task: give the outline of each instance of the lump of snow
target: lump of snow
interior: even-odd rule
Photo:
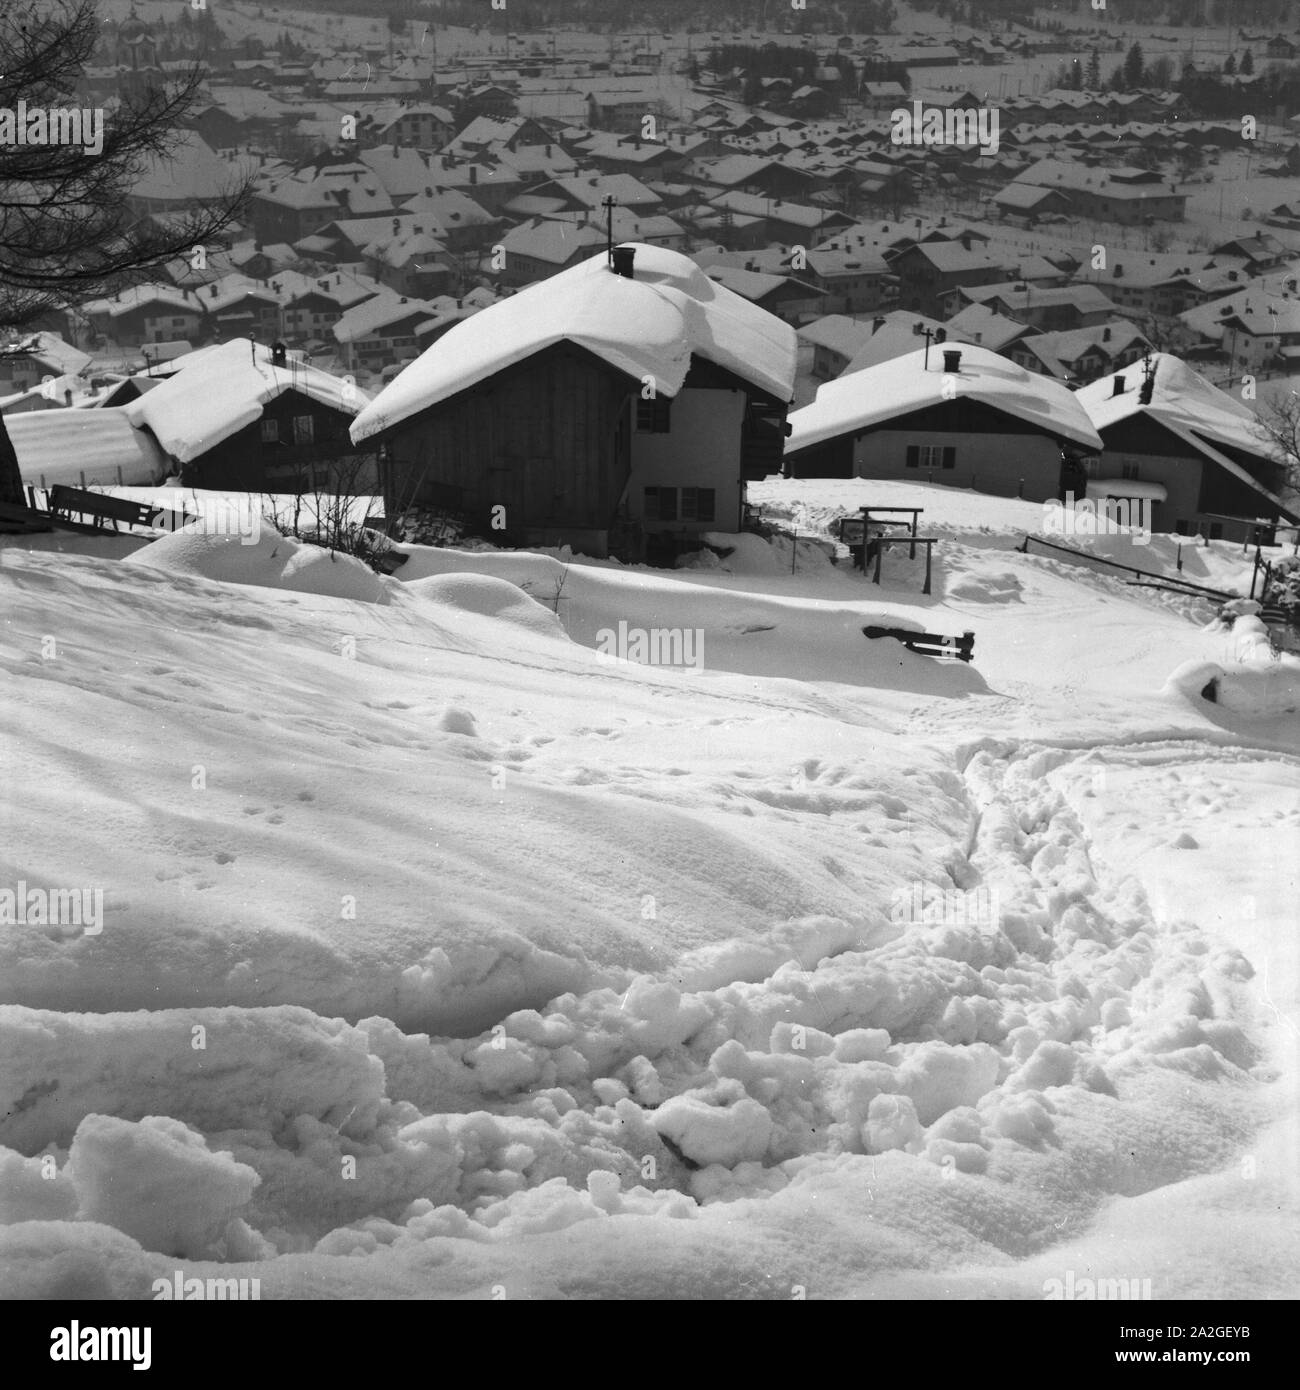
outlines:
[[[885,1029],[849,1029],[836,1037],[834,1052],[836,1060],[845,1063],[865,1061],[877,1061],[883,1059],[891,1044],[890,1035]]]
[[[773,1122],[768,1110],[748,1096],[727,1107],[712,1106],[692,1095],[680,1095],[667,1100],[653,1115],[652,1124],[659,1134],[674,1143],[687,1158],[699,1165],[720,1164],[729,1168],[746,1161],[759,1161],[766,1153],[773,1131]]]
[[[1040,1090],[1055,1086],[1066,1086],[1073,1080],[1078,1062],[1078,1056],[1066,1043],[1051,1040],[1042,1042],[1024,1064],[1007,1082],[1008,1089],[1025,1089]]]
[[[10,1148],[0,1148],[0,1225],[10,1225],[27,1221],[60,1221],[73,1219],[77,1204],[76,1194],[65,1170],[60,1171],[53,1156],[45,1155],[28,1158]]]
[[[952,1047],[940,1042],[928,1042],[920,1045],[899,1069],[900,1088],[912,1097],[919,1120],[928,1126],[949,1110],[958,1106],[973,1105],[996,1084],[999,1070],[999,1056],[991,1046],[981,1043],[966,1047]]]
[[[543,636],[564,636],[563,628],[555,612],[545,607],[514,582],[487,573],[453,573],[435,575],[411,581],[404,586],[403,593],[455,607],[463,611],[506,621]]]
[[[281,535],[266,525],[250,544],[238,535],[212,534],[199,522],[157,540],[130,555],[123,563],[170,573],[229,583],[281,589],[380,604],[390,602],[388,587],[365,564],[353,557]]]
[[[1189,832],[1182,832],[1175,839],[1171,841],[1169,847],[1176,849],[1194,849],[1199,848],[1199,843]]]
[[[171,1117],[148,1116],[136,1123],[98,1114],[84,1117],[74,1137],[68,1166],[82,1219],[111,1226],[134,1238],[143,1248],[187,1259],[222,1258],[226,1253],[225,1242],[236,1211],[248,1202],[261,1180],[255,1171],[226,1152],[210,1152],[202,1135]]]
[[[862,1140],[867,1153],[877,1154],[894,1149],[903,1149],[921,1139],[923,1130],[912,1100],[903,1095],[879,1094],[870,1101],[866,1123],[862,1126]]]

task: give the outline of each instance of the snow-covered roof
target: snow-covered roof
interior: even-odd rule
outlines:
[[[785,449],[788,454],[848,434],[854,434],[943,401],[944,347],[959,347],[961,358],[955,378],[959,395],[1042,428],[1045,433],[1098,452],[1102,441],[1072,392],[1055,381],[1030,371],[989,350],[971,345],[931,346],[927,371],[924,348],[847,374],[821,386],[814,401],[789,416],[792,432]]]
[[[1149,415],[1238,480],[1255,489],[1289,514],[1283,503],[1244,468],[1214,446],[1219,445],[1243,451],[1262,460],[1272,460],[1272,450],[1260,431],[1258,417],[1246,406],[1218,388],[1176,356],[1165,353],[1152,354],[1155,372],[1151,403],[1142,404],[1143,368],[1139,363],[1084,386],[1075,395],[1099,431],[1140,412]],[[1115,395],[1116,380],[1123,377],[1125,390]]]
[[[353,421],[352,436],[358,442],[486,379],[510,365],[563,341],[573,342],[635,378],[653,377],[660,392],[672,398],[680,391],[694,353],[784,401],[792,399],[798,346],[793,328],[711,280],[689,258],[664,248],[634,243],[634,271],[631,279],[611,273],[603,253],[495,304],[450,330],[404,371]]]
[[[271,349],[241,339],[199,350],[176,362],[177,372],[153,390],[122,408],[135,427],[150,429],[166,452],[184,463],[194,459],[261,417],[265,405],[286,391],[295,390],[317,402],[352,415],[370,398],[355,385],[295,359],[283,367],[273,365]]]
[[[125,406],[91,410],[50,409],[5,417],[5,424],[16,453],[23,482],[30,485],[79,484],[83,473],[88,481],[118,483],[128,484],[153,484],[169,470],[169,462],[152,437],[133,427]]]

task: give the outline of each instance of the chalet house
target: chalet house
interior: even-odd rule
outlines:
[[[203,314],[192,295],[167,285],[144,285],[125,290],[112,298],[87,301],[81,308],[98,340],[116,346],[138,346],[145,343],[191,341],[198,336],[203,322]]]
[[[686,257],[660,247],[623,244],[615,249],[612,265],[603,253],[485,309],[449,331],[381,393],[352,426],[357,444],[388,446],[383,488],[389,516],[413,506],[453,507],[484,533],[511,545],[570,545],[586,554],[637,559],[670,553],[707,531],[736,532],[742,526],[745,482],[778,469],[786,410],[793,393],[797,345],[792,328],[713,282]]]
[[[798,325],[822,313],[824,296],[817,287],[792,276],[769,274],[731,266],[714,265],[705,272],[710,279],[786,322]]]
[[[1161,174],[1137,168],[1091,168],[1084,164],[1044,158],[1016,176],[1016,183],[1060,189],[1069,195],[1074,212],[1082,219],[1137,225],[1184,220],[1187,195],[1176,193]]]
[[[1214,256],[1159,253],[1125,257],[1112,261],[1105,271],[1080,270],[1076,276],[1076,283],[1096,284],[1118,308],[1165,316],[1174,316],[1200,305],[1229,295],[1246,284],[1251,275],[1233,263],[1219,264]]]
[[[6,396],[38,386],[47,379],[79,375],[90,365],[91,357],[63,340],[57,333],[39,332],[27,335],[7,345],[0,345],[0,396]]]
[[[790,415],[791,433],[786,446],[786,474],[795,477],[860,477],[926,481],[1040,501],[1062,496],[1081,458],[1101,452],[1101,439],[1072,393],[1063,385],[1031,373],[983,347],[945,345],[917,351],[848,373],[819,387],[815,401]]]
[[[348,431],[354,417],[369,398],[352,384],[288,356],[281,343],[269,348],[242,340],[200,350],[177,362],[177,372],[122,409],[136,429],[147,432],[179,472],[184,484],[207,488],[276,492],[304,490],[313,486],[347,486],[352,467],[365,452],[353,446]],[[368,478],[358,480],[358,492],[374,485],[373,464]]]
[[[1211,537],[1246,541],[1254,519],[1298,521],[1300,516],[1278,498],[1285,471],[1259,433],[1256,416],[1246,405],[1215,387],[1176,356],[1154,353],[1149,372],[1140,364],[1082,387],[1076,397],[1104,441],[1104,454],[1089,467],[1088,493],[1105,491],[1115,496],[1124,487],[1139,483],[1153,499],[1151,530],[1184,534],[1202,530]]]
[[[250,218],[259,239],[265,242],[285,241],[292,244],[315,233],[338,217],[360,218],[393,211],[394,202],[369,165],[357,160],[328,166],[306,167],[254,194],[250,201]]]
[[[853,219],[839,211],[820,206],[787,202],[754,194],[731,191],[710,200],[713,206],[732,215],[760,218],[764,221],[769,239],[808,246],[852,224]]]
[[[837,312],[818,318],[797,331],[800,342],[813,347],[812,375],[827,381],[841,374],[872,334],[872,325]]]
[[[1054,377],[1073,386],[1085,384],[1130,365],[1151,352],[1151,346],[1136,325],[1123,319],[1109,323],[1059,332],[1035,333],[1022,338],[1009,349],[1000,349],[1015,362],[1031,371]]]
[[[1288,39],[1283,35],[1279,34],[1269,40],[1266,46],[1267,55],[1270,59],[1287,60],[1295,59],[1300,51],[1295,43]]]
[[[1068,330],[1102,324],[1117,315],[1117,308],[1096,285],[1084,283],[1064,286],[1041,286],[1018,280],[1007,283],[955,288],[944,297],[944,306],[951,317],[972,303],[982,304],[1003,315],[1044,331]]]
[[[500,279],[503,286],[519,288],[549,278],[582,262],[607,241],[604,231],[597,227],[549,218],[533,220],[512,229],[500,240],[506,256]]]
[[[194,299],[204,313],[207,330],[220,341],[236,335],[246,337],[251,333],[260,338],[275,337],[279,331],[281,307],[278,297],[270,287],[244,276],[235,274],[209,284],[194,292]]]
[[[1198,335],[1201,342],[1220,351],[1227,359],[1232,372],[1253,372],[1271,366],[1290,366],[1300,359],[1300,294],[1297,290],[1297,278],[1284,279],[1281,290],[1264,290],[1262,282],[1255,282],[1233,294],[1186,311],[1179,316],[1181,322]]]
[[[314,277],[293,271],[284,271],[270,282],[281,303],[281,334],[302,345],[332,340],[332,330],[346,310],[373,297],[379,290],[378,284],[366,278],[359,278],[339,272]]]
[[[442,148],[454,133],[454,119],[445,106],[401,103],[371,113],[364,131],[358,131],[365,142],[381,146],[390,145],[428,151]]]
[[[825,312],[853,314],[892,309],[898,300],[899,279],[882,255],[844,238],[808,251],[805,258],[805,270],[799,273],[801,278],[823,290]]]
[[[429,301],[400,295],[386,288],[382,292],[350,308],[339,317],[332,330],[333,337],[339,345],[345,367],[349,372],[378,371],[395,363],[412,361],[418,354],[416,328],[437,312]]]
[[[891,257],[890,270],[899,277],[899,300],[903,307],[934,315],[942,313],[946,296],[953,290],[1006,282],[1014,271],[1014,265],[1006,254],[984,249],[967,233],[956,241],[940,241],[915,244]]]

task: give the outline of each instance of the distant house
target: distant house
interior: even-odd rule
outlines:
[[[675,252],[642,244],[617,247],[612,268],[603,253],[483,310],[451,329],[377,397],[352,426],[357,444],[388,445],[383,491],[390,516],[413,506],[454,507],[485,533],[515,545],[570,545],[586,553],[636,559],[656,556],[708,531],[740,530],[746,480],[778,469],[786,410],[793,393],[796,347],[793,329],[707,278],[692,262]]]
[[[1288,60],[1295,59],[1299,51],[1297,45],[1283,35],[1279,34],[1269,40],[1266,46],[1267,55],[1271,59]]]
[[[1143,169],[1114,167],[1100,168],[1053,159],[1042,159],[1015,177],[1015,183],[1059,189],[1069,196],[1072,209],[1080,218],[1131,225],[1179,221],[1184,220],[1187,194],[1175,192],[1164,175]]]
[[[235,274],[203,286],[194,292],[194,299],[204,314],[209,332],[219,340],[252,334],[262,339],[275,337],[279,329],[281,308],[278,296],[270,287],[243,275]]]
[[[135,428],[149,434],[189,486],[260,491],[300,491],[317,484],[328,487],[355,481],[359,491],[374,485],[373,463],[368,477],[351,480],[347,474],[362,451],[353,446],[347,429],[368,397],[351,383],[290,357],[279,344],[270,348],[242,340],[203,349],[177,362],[175,374],[121,409]]]
[[[349,372],[378,371],[395,363],[409,362],[417,356],[419,349],[416,334],[417,327],[435,315],[436,311],[429,300],[400,295],[386,288],[379,293],[347,309],[333,325],[332,334],[339,346],[345,367]]]
[[[1082,387],[1075,396],[1104,440],[1104,454],[1089,467],[1088,492],[1115,493],[1137,483],[1156,490],[1149,524],[1152,530],[1185,534],[1201,530],[1214,539],[1247,540],[1254,519],[1300,521],[1300,515],[1279,498],[1285,471],[1259,432],[1257,418],[1247,406],[1211,384],[1176,356],[1154,353],[1150,380],[1140,363]],[[1225,521],[1224,516],[1242,518],[1241,522]]]
[[[1014,258],[1005,253],[987,250],[970,234],[963,234],[960,239],[913,244],[892,257],[889,268],[899,277],[900,306],[930,314],[944,313],[945,297],[953,290],[1005,282],[1013,272]]]
[[[1008,349],[1003,349],[1012,360],[1032,371],[1055,377],[1073,386],[1085,384],[1130,365],[1150,352],[1151,345],[1135,324],[1124,319],[1103,324],[1058,332],[1036,333],[1023,337]]]
[[[1003,315],[1044,331],[1067,330],[1102,324],[1117,315],[1117,306],[1094,284],[1084,283],[1062,286],[1041,286],[1019,280],[1006,283],[954,288],[944,297],[943,305],[951,318],[971,303],[981,304]]]
[[[47,379],[80,375],[91,362],[91,357],[63,340],[58,334],[47,332],[29,333],[7,345],[0,345],[0,396],[7,396],[37,386]]]
[[[706,271],[708,277],[759,307],[791,324],[798,324],[818,315],[822,311],[824,297],[817,287],[792,276],[765,273],[729,266],[715,265]]]
[[[125,290],[110,298],[87,301],[81,308],[92,329],[105,343],[118,346],[138,346],[146,343],[192,341],[198,336],[203,322],[203,314],[193,295],[166,285],[144,285]]]
[[[841,314],[830,314],[814,320],[798,330],[799,341],[813,348],[812,376],[827,380],[839,375],[872,334],[872,324]]]
[[[979,346],[944,344],[924,349],[849,373],[820,387],[814,402],[791,414],[785,464],[788,476],[916,479],[1040,501],[1061,496],[1078,459],[1101,452],[1101,439],[1072,393],[1064,385],[1030,374],[1007,359]]]

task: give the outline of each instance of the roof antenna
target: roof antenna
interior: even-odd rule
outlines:
[[[1140,403],[1144,405],[1150,404],[1153,395],[1156,366],[1149,349],[1143,360],[1143,383],[1140,395]]]
[[[615,204],[612,195],[607,194],[600,205],[606,210],[607,233],[607,264],[609,268],[613,269],[613,253],[612,216]]]

